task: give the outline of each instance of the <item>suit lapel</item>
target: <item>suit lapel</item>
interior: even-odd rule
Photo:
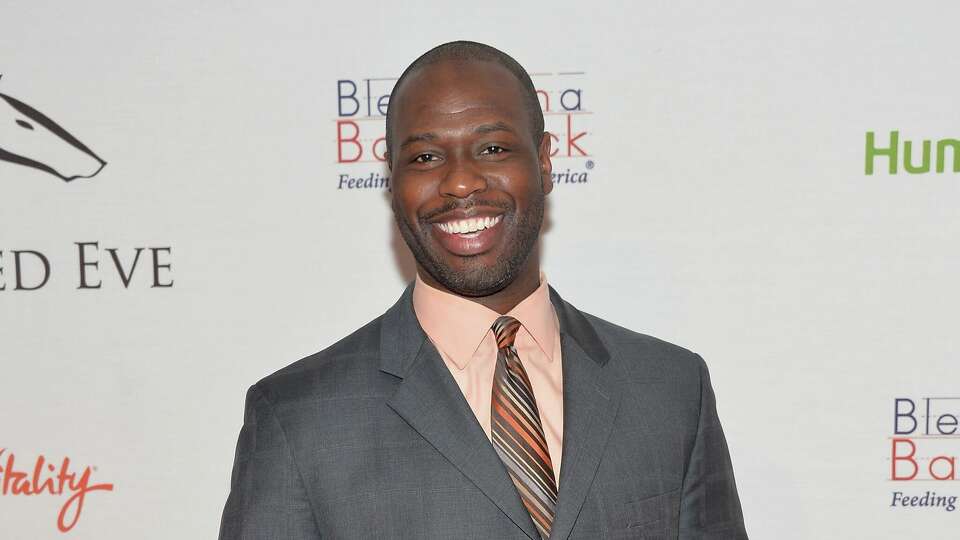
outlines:
[[[560,323],[563,370],[564,424],[562,464],[560,473],[558,505],[550,539],[565,539],[569,536],[595,476],[614,423],[620,402],[620,391],[614,369],[608,365],[610,355],[591,325],[580,312],[565,302],[551,288],[551,295]]]
[[[384,315],[381,333],[381,370],[403,379],[396,392],[386,403],[479,489],[532,539],[539,539],[538,534],[501,462],[436,349],[423,332],[413,312],[411,285],[393,308]]]
[[[402,379],[398,389],[386,403],[479,489],[531,538],[539,540],[539,536],[500,460],[435,348],[423,332],[412,309],[412,284],[382,319],[381,336],[381,370]],[[608,365],[610,354],[585,316],[567,303],[551,288],[551,300],[559,318],[563,369],[564,421],[563,456],[560,476],[558,505],[550,539],[566,539],[570,534],[594,479],[612,429],[620,403],[620,389],[614,369]]]

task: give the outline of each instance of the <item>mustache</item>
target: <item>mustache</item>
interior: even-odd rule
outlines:
[[[513,205],[508,202],[469,198],[471,199],[451,200],[437,208],[430,210],[419,216],[420,221],[426,222],[435,217],[454,210],[466,210],[478,206],[499,208],[505,211],[513,211]]]

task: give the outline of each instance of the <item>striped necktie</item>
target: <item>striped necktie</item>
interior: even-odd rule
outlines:
[[[521,323],[510,316],[500,316],[492,326],[497,340],[498,350],[497,363],[493,383],[491,409],[491,435],[494,448],[507,469],[525,507],[544,540],[549,537],[556,509],[558,489],[538,410],[529,379],[514,346],[514,340]]]

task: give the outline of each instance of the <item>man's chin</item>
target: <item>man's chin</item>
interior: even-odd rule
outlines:
[[[479,298],[493,295],[504,289],[509,283],[505,281],[494,285],[478,284],[473,284],[468,288],[460,288],[456,290],[451,289],[451,291],[460,296],[472,298]]]
[[[492,267],[484,267],[464,269],[459,269],[448,266],[441,266],[423,265],[437,282],[452,293],[462,296],[475,298],[489,296],[502,290],[511,282],[511,278],[502,268]]]

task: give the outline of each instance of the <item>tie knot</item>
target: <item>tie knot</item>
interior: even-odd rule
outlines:
[[[516,319],[509,316],[501,316],[496,320],[492,326],[497,342],[498,349],[504,349],[513,345],[516,334],[522,324]]]

